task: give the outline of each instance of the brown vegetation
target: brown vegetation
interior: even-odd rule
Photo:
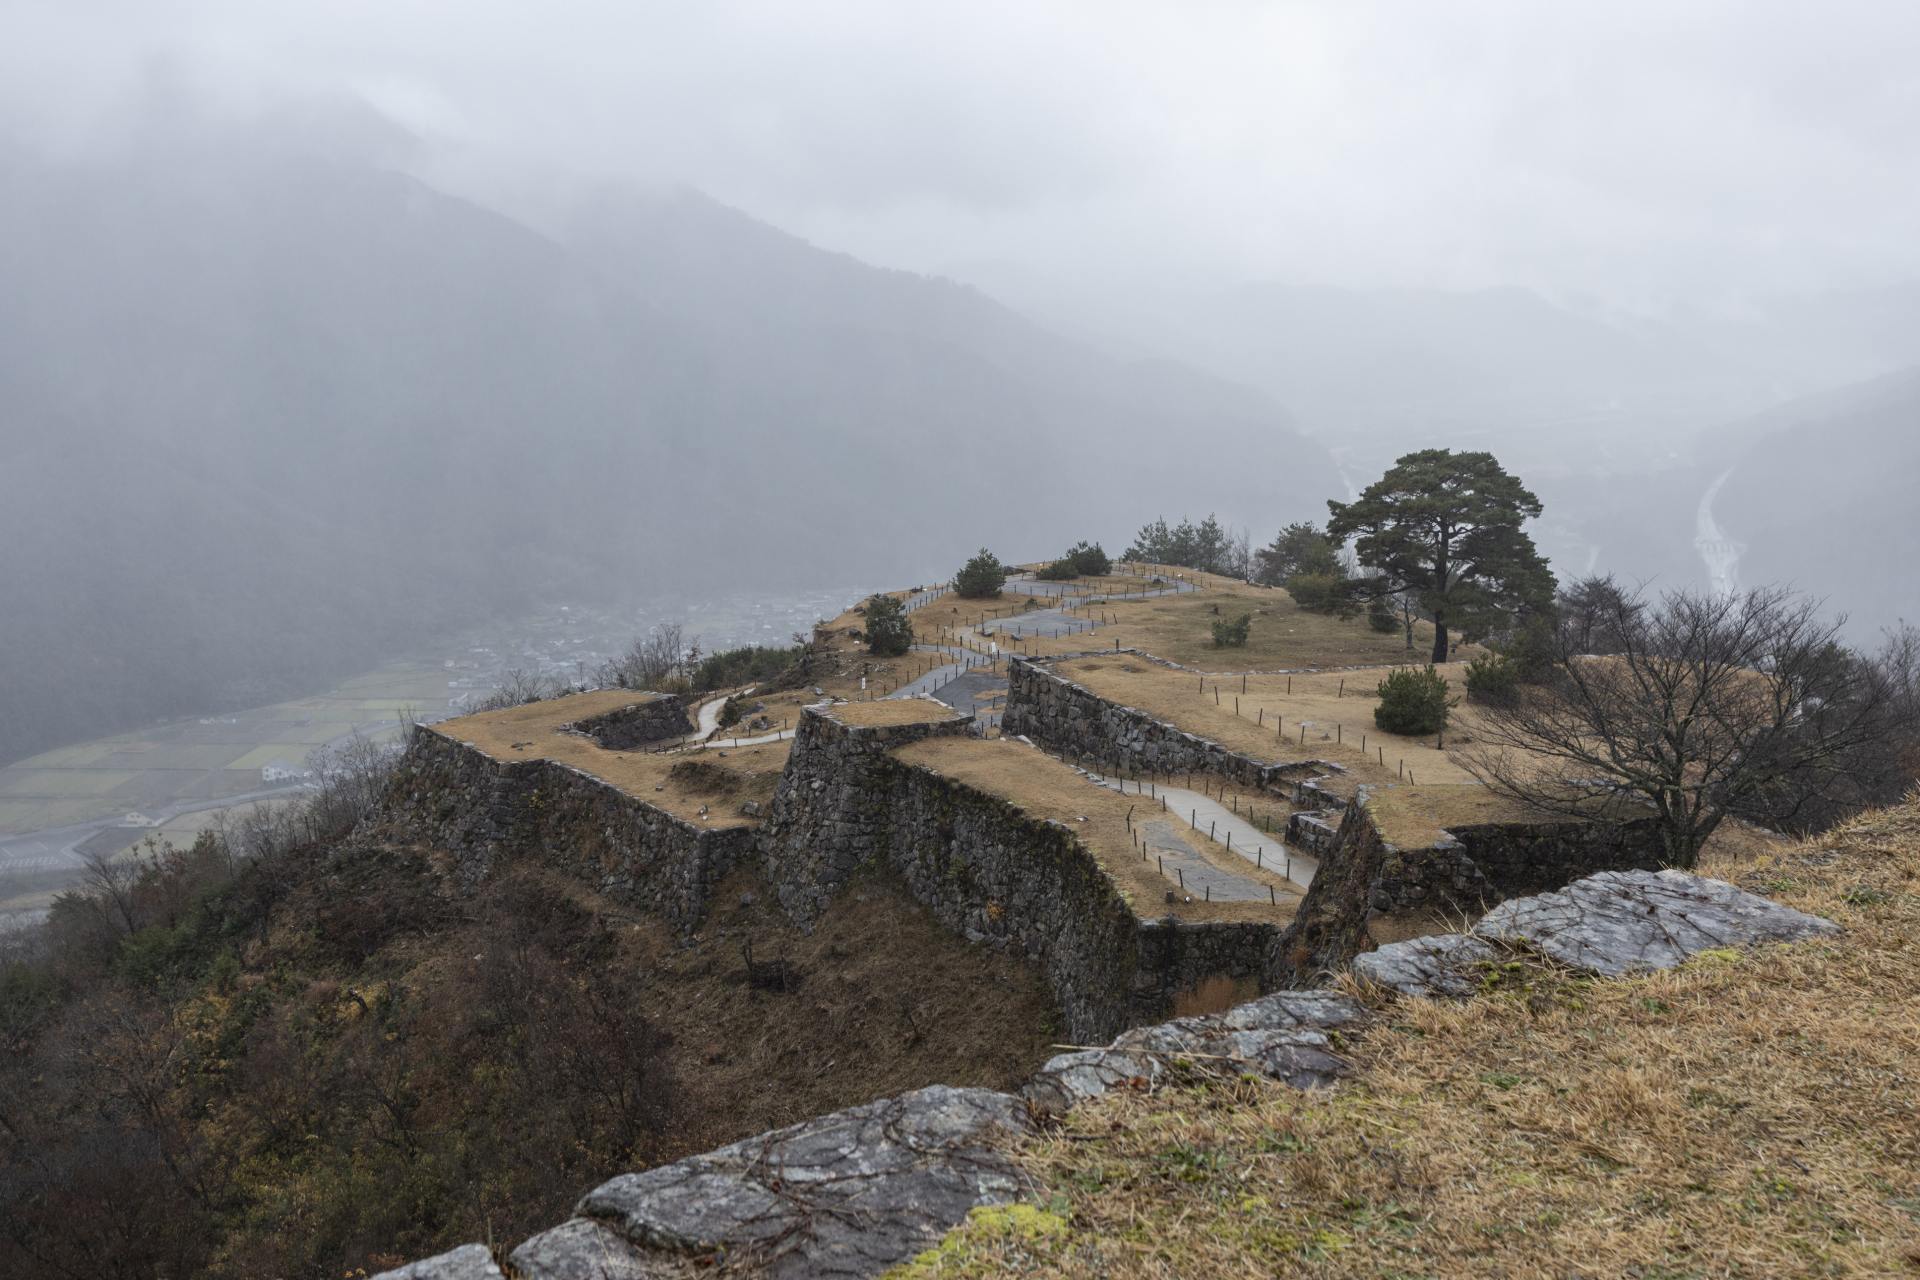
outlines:
[[[1464,1004],[1379,1000],[1379,1020],[1346,1048],[1357,1072],[1334,1090],[1310,1095],[1252,1079],[1118,1093],[1071,1113],[1063,1129],[1026,1157],[1045,1185],[1042,1210],[1022,1216],[982,1212],[911,1271],[914,1276],[1453,1276],[1893,1276],[1920,1270],[1920,1092],[1914,1078],[1920,1032],[1920,800],[1847,823],[1823,840],[1746,862],[1708,861],[1704,868],[1840,922],[1840,937],[1749,953],[1709,951],[1676,971],[1622,981],[1581,980],[1520,957],[1487,972],[1484,994]]]

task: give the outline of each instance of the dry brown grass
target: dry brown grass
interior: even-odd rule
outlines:
[[[1416,624],[1415,652],[1408,654],[1403,633],[1373,633],[1362,616],[1344,620],[1300,609],[1283,589],[1258,587],[1212,575],[1188,575],[1201,585],[1199,591],[1138,601],[1119,601],[1103,607],[1116,621],[1093,634],[1099,647],[1112,647],[1116,637],[1122,647],[1132,647],[1203,670],[1226,672],[1392,664],[1427,659],[1433,639],[1430,624]],[[1244,613],[1253,615],[1246,647],[1221,649],[1213,646],[1211,624]],[[1077,645],[1057,644],[1055,652],[1089,647],[1084,638]]]
[[[1374,688],[1383,673],[1213,677],[1202,677],[1122,654],[1063,661],[1054,670],[1109,700],[1135,708],[1253,758],[1278,764],[1314,758],[1338,763],[1348,771],[1347,783],[1401,783],[1410,775],[1417,783],[1465,783],[1475,781],[1448,750],[1438,750],[1434,739],[1385,734],[1373,727]],[[1276,733],[1276,716],[1284,732]],[[1346,695],[1338,694],[1344,678]]]
[[[730,749],[680,753],[606,750],[584,735],[562,731],[561,725],[649,700],[628,691],[601,691],[570,696],[441,722],[434,730],[505,762],[545,759],[569,765],[681,818],[714,829],[756,824],[760,819],[739,814],[740,804],[770,799],[791,748],[789,740]],[[676,765],[694,757],[703,763],[702,771],[674,773]],[[731,782],[715,779],[716,772],[731,776]]]
[[[1156,864],[1142,859],[1128,831],[1128,812],[1144,818],[1152,802],[1123,796],[1091,783],[1071,767],[1015,739],[987,740],[969,737],[941,737],[899,747],[893,756],[1010,802],[1034,815],[1063,822],[1092,852],[1134,912],[1142,918],[1160,918],[1170,913],[1183,920],[1284,922],[1291,919],[1302,891],[1284,878],[1256,867],[1195,832],[1182,831],[1179,838],[1212,865],[1274,890],[1279,906],[1261,902],[1164,902],[1174,881],[1159,874]]]
[[[1152,1094],[1124,1093],[1082,1108],[1024,1157],[1045,1186],[1043,1206],[1022,1216],[982,1212],[916,1268],[920,1276],[1134,1276],[1888,1277],[1920,1269],[1920,800],[1857,821],[1821,840],[1750,860],[1715,855],[1708,869],[1843,924],[1839,938],[1747,952],[1708,952],[1675,971],[1616,982],[1585,981],[1521,960],[1490,972],[1485,994],[1462,1004],[1380,1000],[1377,1021],[1346,1048],[1357,1070],[1335,1090],[1307,1095],[1264,1082],[1195,1081]]]
[[[944,704],[928,698],[900,698],[838,704],[825,709],[826,714],[846,724],[867,727],[891,726],[938,722],[965,718]]]
[[[1499,795],[1479,784],[1463,784],[1380,787],[1368,792],[1367,809],[1383,839],[1404,849],[1428,846],[1442,837],[1448,828],[1470,825],[1544,821],[1541,814],[1511,798]],[[1551,821],[1566,820],[1555,815]]]

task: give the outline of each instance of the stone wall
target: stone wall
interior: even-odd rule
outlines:
[[[1281,796],[1296,803],[1339,804],[1338,798],[1310,785],[1310,779],[1341,772],[1340,767],[1324,760],[1274,764],[1240,754],[1139,710],[1116,704],[1051,669],[1046,661],[1012,656],[1009,661],[1009,687],[1002,724],[1006,733],[1023,735],[1048,749],[1106,770],[1147,774],[1206,773],[1222,777],[1242,787]],[[1098,656],[1141,655],[1132,650],[1117,650]]]
[[[607,750],[624,751],[691,734],[695,727],[688,715],[681,699],[675,695],[661,695],[569,724],[565,729],[586,735]]]
[[[1265,979],[1275,985],[1313,985],[1370,946],[1366,922],[1376,915],[1421,911],[1476,916],[1504,900],[1555,889],[1600,871],[1658,869],[1661,849],[1650,818],[1626,822],[1556,822],[1461,825],[1430,845],[1404,848],[1384,840],[1362,800],[1346,810],[1293,923],[1279,936]]]
[[[566,870],[610,897],[659,914],[682,931],[692,930],[704,914],[712,885],[755,854],[756,830],[746,826],[710,830],[675,816],[570,766],[550,761],[501,762],[428,726],[417,726],[376,821],[384,834],[446,850],[455,856],[457,879],[470,886],[511,858],[532,857]]]
[[[805,925],[815,920],[858,868],[875,860],[888,839],[892,823],[890,749],[929,737],[971,733],[972,719],[960,714],[931,722],[885,726],[857,726],[846,723],[827,709],[805,708],[800,717],[786,768],[770,804],[761,844],[768,877],[784,911]]]
[[[1257,984],[1276,931],[1272,925],[1163,923],[1138,919],[1087,847],[1068,826],[893,757],[891,749],[926,736],[971,732],[965,716],[927,724],[873,728],[847,725],[825,711],[806,711],[762,841],[770,881],[782,906],[802,921],[814,919],[853,873],[867,864],[888,868],[945,925],[978,944],[1012,950],[1033,960],[1047,979],[1076,1041],[1109,1037],[1123,1028],[1165,1016],[1179,996],[1218,976]]]

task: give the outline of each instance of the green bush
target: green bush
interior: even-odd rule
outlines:
[[[1474,657],[1466,668],[1464,680],[1468,701],[1488,705],[1511,705],[1517,697],[1520,680],[1520,668],[1514,660],[1501,653],[1491,652]]]
[[[1071,560],[1063,558],[1049,563],[1036,572],[1036,578],[1046,581],[1063,581],[1078,577],[1078,571]]]
[[[1000,594],[1007,575],[1005,567],[988,549],[983,549],[965,564],[954,579],[954,591],[963,598],[983,598],[996,597]]]
[[[1406,668],[1395,670],[1378,685],[1379,703],[1374,712],[1375,725],[1382,731],[1409,736],[1418,736],[1438,732],[1446,726],[1450,705],[1447,680],[1430,665],[1422,669]]]
[[[1107,575],[1111,570],[1111,560],[1100,544],[1082,541],[1069,549],[1064,559],[1070,563],[1077,575],[1093,577]]]
[[[703,658],[694,669],[690,687],[696,692],[704,692],[751,683],[761,683],[784,674],[804,657],[804,645],[784,646],[748,646],[716,652]]]
[[[1355,612],[1352,581],[1342,574],[1295,574],[1286,581],[1285,588],[1298,606],[1303,610],[1348,618]]]
[[[870,653],[876,656],[898,656],[906,654],[910,650],[914,637],[913,629],[900,600],[889,595],[877,594],[869,598],[863,607],[866,622],[865,633]]]
[[[1392,633],[1401,627],[1401,618],[1389,599],[1383,596],[1374,596],[1369,603],[1367,613],[1368,625],[1373,632],[1385,634]]]
[[[1251,615],[1244,613],[1231,620],[1217,620],[1212,623],[1212,635],[1214,647],[1243,647],[1248,643]]]

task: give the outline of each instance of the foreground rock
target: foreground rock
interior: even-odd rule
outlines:
[[[1160,1081],[1177,1060],[1241,1071],[1254,1071],[1301,1089],[1329,1086],[1347,1066],[1333,1051],[1328,1032],[1359,1020],[1363,1011],[1353,1002],[1327,991],[1278,992],[1219,1014],[1188,1017],[1123,1033],[1109,1047],[1071,1052],[1051,1058],[1021,1091],[1039,1114],[1060,1114],[1083,1100],[1117,1088],[1146,1086]]]
[[[693,1274],[689,1267],[729,1260],[776,1277],[876,1275],[928,1248],[976,1207],[1011,1203],[1030,1192],[1012,1151],[1037,1116],[1055,1115],[1111,1089],[1158,1082],[1180,1061],[1236,1072],[1254,1071],[1299,1088],[1326,1086],[1347,1066],[1334,1052],[1329,1033],[1361,1019],[1360,1006],[1328,991],[1279,992],[1219,1014],[1188,1017],[1126,1032],[1107,1047],[1054,1057],[1017,1095],[936,1085],[794,1125],[651,1170],[617,1177],[585,1195],[568,1221],[523,1243],[507,1260],[515,1280],[649,1280]],[[482,1245],[470,1245],[385,1274],[375,1280],[499,1280],[503,1273]]]
[[[1523,947],[1575,970],[1606,977],[1671,968],[1704,950],[1800,940],[1837,933],[1839,926],[1721,882],[1674,870],[1605,872],[1581,879],[1558,891],[1502,902],[1465,934],[1443,935],[1389,944],[1355,958],[1351,966],[1358,977],[1409,995],[1463,996],[1478,989],[1480,965],[1494,957],[1493,943]]]

